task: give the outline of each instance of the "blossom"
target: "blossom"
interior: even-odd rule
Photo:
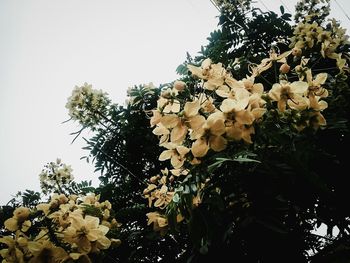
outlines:
[[[71,225],[65,229],[64,234],[64,239],[69,243],[73,245],[77,246],[78,251],[82,253],[89,253],[92,247],[91,242],[96,242],[100,245],[101,249],[106,249],[111,245],[111,241],[105,236],[109,230],[109,228],[105,226],[99,224],[100,220],[96,217],[88,215],[85,216],[85,218],[79,213],[73,213],[69,216]]]
[[[24,263],[24,254],[21,248],[21,244],[26,246],[26,242],[23,242],[24,238],[22,237],[14,239],[13,238],[9,236],[5,236],[5,237],[0,238],[0,243],[7,245],[7,248],[2,249],[0,250],[0,254],[3,259],[3,263],[9,262]]]
[[[303,95],[308,89],[308,83],[301,81],[296,81],[292,83],[286,81],[282,81],[279,83],[275,83],[269,92],[269,95],[271,99],[277,102],[278,109],[283,113],[286,109],[287,104],[291,108],[301,110],[307,108],[307,101]]]
[[[223,67],[221,63],[216,64],[212,64],[212,61],[208,58],[202,62],[201,67],[197,67],[192,65],[187,66],[190,71],[191,71],[192,75],[200,79],[206,80],[204,83],[203,87],[208,90],[214,90],[219,87],[223,84],[227,75],[226,71]]]
[[[31,224],[30,221],[26,220],[29,217],[30,213],[30,209],[25,207],[19,207],[15,209],[13,213],[13,217],[10,218],[5,221],[4,224],[5,228],[13,232],[17,230],[21,227],[23,229],[21,230],[25,232],[30,228]]]
[[[252,70],[253,72],[252,76],[255,77],[259,75],[263,72],[271,68],[274,62],[281,63],[283,64],[287,62],[286,59],[286,57],[290,55],[293,52],[291,51],[287,51],[279,55],[273,49],[272,51],[269,58],[262,59],[261,63],[253,68]]]
[[[154,204],[154,206],[163,209],[170,203],[174,195],[174,192],[170,191],[169,191],[168,187],[164,184],[165,185],[162,185],[161,189],[155,191],[154,194],[155,198],[157,199]]]
[[[168,221],[165,216],[164,216],[157,212],[150,212],[145,215],[148,217],[148,221],[147,224],[150,225],[153,223],[153,227],[154,231],[159,232],[164,235],[166,233],[168,224]]]
[[[177,145],[173,143],[165,143],[161,145],[167,149],[168,150],[163,151],[159,157],[159,160],[162,161],[169,159],[171,160],[171,163],[174,168],[180,168],[184,163],[186,154],[190,151],[190,149],[186,147],[181,145]]]
[[[48,240],[42,240],[40,241],[32,241],[28,242],[28,249],[31,253],[34,256],[30,259],[29,263],[50,263],[63,262],[69,258],[68,254],[63,248],[55,246]]]
[[[42,191],[46,194],[52,192],[61,192],[63,186],[66,185],[70,184],[74,179],[71,166],[64,163],[62,163],[60,159],[57,159],[56,162],[51,162],[45,165],[44,168],[39,175],[40,180],[40,184]]]
[[[222,136],[225,132],[225,125],[224,123],[225,119],[221,112],[217,112],[210,115],[203,126],[197,130],[194,130],[190,137],[197,140],[192,144],[191,151],[194,157],[201,157],[205,156],[210,148],[218,152],[224,150],[226,147],[227,143],[226,139]]]
[[[64,228],[65,228],[70,225],[69,217],[70,213],[73,209],[71,208],[73,208],[71,204],[61,204],[58,211],[53,212],[53,213],[47,216],[60,226]]]
[[[73,120],[77,120],[84,126],[95,127],[100,121],[107,112],[110,101],[105,93],[100,90],[92,89],[92,85],[86,83],[82,86],[75,86],[74,90],[73,90],[71,95],[68,99],[66,106],[68,110],[69,115]]]

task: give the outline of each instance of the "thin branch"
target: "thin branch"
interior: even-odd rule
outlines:
[[[122,168],[126,171],[133,177],[139,181],[141,183],[145,185],[146,185],[148,184],[144,181],[143,181],[139,178],[127,168],[127,167],[115,160],[100,148],[95,146],[99,152],[100,152],[106,157],[113,163],[116,164]]]

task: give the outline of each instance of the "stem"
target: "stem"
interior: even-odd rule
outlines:
[[[320,56],[310,68],[311,69],[316,65],[317,65],[320,60],[322,57]]]
[[[279,82],[279,79],[277,71],[277,62],[275,61],[273,62],[274,66],[275,80],[276,83]]]
[[[144,181],[143,181],[139,178],[127,168],[127,167],[115,160],[101,149],[101,148],[95,146],[98,150],[100,152],[105,156],[112,162],[113,162],[113,163],[118,165],[126,171],[132,176],[136,179],[141,183],[145,185],[146,185],[148,184]]]
[[[60,194],[63,194],[63,191],[60,185],[56,174],[53,167],[51,167],[51,170],[54,176],[54,179],[57,185],[58,189],[60,192]]]
[[[63,194],[63,191],[61,187],[57,178],[57,176],[55,176],[55,181],[57,185],[58,189],[60,192],[60,194]]]

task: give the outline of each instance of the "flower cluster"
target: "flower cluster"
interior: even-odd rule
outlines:
[[[226,12],[231,13],[240,8],[244,11],[245,10],[249,10],[250,8],[251,1],[243,0],[214,0],[215,4],[220,8],[222,12]]]
[[[296,3],[295,10],[296,12],[295,16],[295,20],[298,22],[308,20],[318,20],[323,21],[330,13],[330,3],[329,5],[330,0],[301,0]]]
[[[257,126],[264,124],[265,115],[272,116],[276,111],[279,119],[288,116],[289,129],[295,133],[299,133],[306,129],[316,130],[327,124],[322,112],[329,106],[325,99],[329,96],[328,88],[328,74],[320,70],[314,71],[313,67],[320,59],[331,60],[340,74],[348,68],[338,47],[347,43],[347,37],[344,31],[333,21],[326,29],[315,22],[311,23],[299,23],[295,28],[294,35],[291,39],[290,49],[281,54],[272,48],[269,57],[262,59],[260,63],[249,65],[249,75],[239,80],[234,78],[229,71],[220,63],[214,63],[208,58],[202,61],[201,65],[187,65],[192,78],[187,78],[187,82],[180,80],[175,81],[172,86],[163,89],[157,102],[157,108],[153,110],[150,122],[154,134],[159,137],[159,145],[165,149],[159,156],[160,161],[170,160],[173,169],[151,178],[148,186],[144,191],[144,197],[148,199],[150,207],[154,206],[159,211],[147,214],[149,224],[153,223],[155,231],[164,232],[168,224],[167,219],[163,211],[174,199],[178,199],[179,186],[194,165],[198,165],[214,154],[225,150],[238,143],[248,145],[253,144]],[[269,71],[273,71],[276,78],[274,83],[267,82],[259,83],[257,79],[262,80]],[[310,58],[315,55],[308,51],[319,47],[319,60]],[[193,195],[193,203],[201,201],[197,191],[197,196]],[[279,75],[275,73],[279,68]]]
[[[277,83],[268,88],[259,83],[255,83],[255,77],[270,68],[273,61],[285,61],[281,59],[293,53],[290,51],[281,56],[272,53],[270,58],[266,59],[259,65],[252,67],[253,75],[241,80],[235,80],[220,63],[214,65],[209,58],[204,60],[199,68],[190,64],[188,67],[194,77],[201,79],[201,90],[184,98],[179,95],[185,90],[179,91],[174,87],[163,91],[158,101],[157,109],[152,112],[151,125],[155,126],[153,133],[160,137],[160,146],[165,148],[158,159],[162,161],[169,159],[174,169],[183,169],[186,161],[192,164],[198,164],[201,158],[205,157],[209,151],[218,152],[223,151],[230,142],[242,141],[252,144],[252,136],[255,132],[254,125],[260,122],[266,110],[266,99],[276,102],[277,109],[282,113],[289,109],[297,111],[314,110],[321,120],[318,125],[324,125],[325,121],[320,112],[327,107],[327,103],[321,99],[327,97],[328,93],[324,86],[327,77],[325,73],[318,74],[313,80],[311,69],[305,71],[305,76],[301,74],[299,80],[291,82],[283,78]]]
[[[323,58],[328,58],[337,60],[337,65],[339,69],[343,69],[345,65],[345,59],[343,59],[339,51],[339,47],[345,44],[349,44],[348,37],[345,33],[345,29],[341,28],[334,18],[328,26],[330,29],[326,30],[320,25],[316,22],[311,23],[307,21],[305,22],[301,22],[295,27],[294,31],[294,35],[291,39],[290,47],[293,47],[294,54],[301,55],[303,50],[317,46]]]
[[[0,243],[6,244],[7,248],[2,249],[0,253],[4,260],[3,262],[73,262],[77,260],[81,260],[85,262],[91,262],[91,255],[107,249],[112,245],[116,245],[120,244],[120,240],[107,237],[110,230],[117,229],[119,225],[116,220],[111,217],[111,205],[109,201],[99,202],[99,197],[92,194],[84,196],[57,194],[53,194],[48,203],[44,203],[37,205],[36,209],[31,209],[24,207],[17,208],[13,213],[13,217],[5,220],[5,226],[12,234],[0,238]]]
[[[263,90],[262,84],[258,83],[254,83],[254,78],[250,78],[240,81],[235,80],[223,67],[221,63],[213,64],[210,59],[205,59],[200,67],[189,65],[189,69],[192,73],[192,75],[202,80],[201,92],[189,93],[184,99],[180,99],[180,93],[185,93],[185,90],[179,91],[174,87],[163,91],[158,101],[157,110],[153,110],[153,116],[151,119],[151,125],[155,126],[153,133],[160,137],[160,145],[167,149],[159,156],[160,161],[170,159],[172,166],[176,169],[181,169],[187,159],[192,163],[199,163],[201,158],[205,156],[210,149],[216,152],[224,150],[230,141],[238,141],[243,140],[251,144],[251,136],[254,132],[254,123],[261,118],[265,111],[263,107],[265,102],[261,97]]]
[[[110,103],[106,93],[100,90],[92,89],[92,86],[85,83],[82,87],[76,86],[72,92],[72,95],[68,99],[66,107],[69,111],[69,115],[73,120],[77,120],[84,126],[88,126],[93,127],[97,125],[105,115],[108,110],[108,106]]]
[[[70,165],[65,165],[67,164],[62,163],[60,159],[57,159],[56,162],[51,162],[45,165],[43,170],[42,171],[39,175],[40,181],[40,185],[43,192],[45,194],[58,190],[62,192],[60,188],[64,185],[69,184],[74,180],[74,178],[72,174],[72,169]]]

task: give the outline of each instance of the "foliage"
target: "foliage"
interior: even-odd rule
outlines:
[[[46,195],[51,194],[46,202],[42,202],[40,194],[29,190],[19,194],[10,202],[13,206],[3,206],[1,212],[5,214],[7,219],[1,222],[2,226],[0,244],[2,248],[0,252],[4,262],[90,262],[100,260],[109,256],[108,252],[101,252],[113,246],[120,245],[120,240],[114,238],[118,233],[119,223],[111,216],[112,212],[110,201],[99,202],[99,196],[90,193],[92,183],[82,182],[78,184],[73,181],[72,169],[57,159],[57,161],[48,163],[39,176],[41,181],[42,192]],[[89,190],[89,194],[84,193]]]
[[[28,231],[30,240],[39,234],[36,227],[60,227],[53,219],[70,202],[73,206],[67,214],[72,217],[60,231],[73,233],[75,218],[108,221],[109,232],[106,236],[98,235],[101,240],[105,238],[119,245],[102,247],[98,255],[84,249],[76,240],[50,236],[53,245],[47,246],[48,251],[62,247],[71,260],[77,260],[75,252],[94,261],[103,260],[109,262],[211,262],[219,258],[229,258],[238,262],[347,262],[349,258],[350,212],[347,202],[349,195],[346,172],[350,166],[345,153],[349,144],[349,42],[345,32],[335,20],[325,20],[329,14],[329,0],[301,1],[296,5],[295,26],[291,22],[291,16],[281,6],[279,15],[273,12],[264,12],[254,7],[249,0],[216,0],[216,6],[220,9],[219,26],[208,38],[209,42],[196,57],[187,56],[186,61],[176,69],[181,79],[156,87],[152,84],[135,86],[128,89],[128,103],[124,106],[112,104],[107,95],[87,84],[75,88],[67,104],[71,119],[81,124],[81,130],[75,133],[74,141],[85,128],[93,132],[92,138],[84,138],[88,154],[81,158],[94,164],[96,172],[100,172],[100,185],[94,189],[89,182],[74,183],[69,166],[65,166],[59,161],[48,163],[40,176],[44,194],[52,194],[45,204],[40,204],[40,193],[26,191],[1,209],[2,234],[16,238],[23,237],[8,232]],[[31,227],[22,229],[27,218],[18,220],[18,210],[29,206]],[[59,206],[52,206],[63,192],[67,201]],[[322,225],[328,230],[326,236],[315,231]],[[10,262],[6,248],[0,254]],[[11,247],[10,241],[1,239],[4,246]],[[38,255],[23,253],[27,260]],[[81,195],[80,199],[74,199],[74,194]],[[76,216],[76,208],[83,217]],[[15,248],[25,252],[23,246]]]

